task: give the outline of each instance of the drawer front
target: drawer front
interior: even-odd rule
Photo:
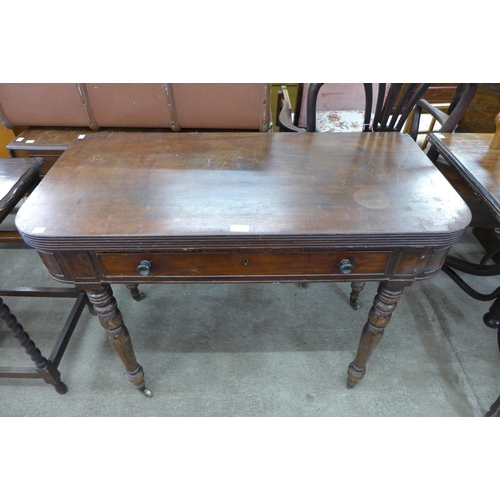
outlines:
[[[315,276],[349,277],[369,275],[375,277],[382,277],[387,275],[393,251],[365,251],[353,252],[345,251],[323,252],[260,251],[214,252],[190,252],[154,253],[98,253],[97,257],[100,270],[104,277],[123,279],[129,278],[150,280],[156,278],[182,278],[187,279],[201,277],[253,277],[261,276],[285,278]]]

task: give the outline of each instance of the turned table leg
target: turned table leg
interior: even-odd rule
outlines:
[[[359,305],[357,301],[362,290],[363,290],[365,286],[365,282],[352,282],[351,285],[350,303],[351,307],[355,310],[359,310]]]
[[[368,316],[368,320],[363,329],[355,358],[348,368],[347,386],[352,387],[358,383],[363,377],[366,371],[366,365],[371,355],[382,338],[385,328],[388,324],[399,299],[404,291],[404,288],[410,284],[406,282],[381,282],[380,284],[371,309]]]
[[[152,396],[151,391],[145,387],[144,376],[144,372],[142,366],[137,362],[127,327],[123,324],[123,318],[112,292],[111,286],[105,284],[99,291],[91,290],[86,290],[87,295],[97,314],[101,324],[106,331],[110,342],[113,346],[118,354],[126,369],[126,375],[129,381],[136,386],[139,391],[148,397]]]
[[[134,300],[139,301],[143,300],[146,296],[147,295],[143,292],[139,291],[138,284],[134,284],[130,285],[126,285],[127,289],[130,291],[131,295]]]

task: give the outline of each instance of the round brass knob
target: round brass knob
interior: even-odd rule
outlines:
[[[147,276],[150,274],[151,268],[152,267],[151,262],[147,260],[142,260],[139,264],[137,268],[137,272],[142,276]]]

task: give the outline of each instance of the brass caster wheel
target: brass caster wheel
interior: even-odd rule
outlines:
[[[145,388],[139,391],[145,396],[149,398],[153,397],[153,393],[147,388]]]

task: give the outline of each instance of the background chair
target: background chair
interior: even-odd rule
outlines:
[[[440,124],[440,131],[446,133],[458,131],[458,125],[466,113],[469,109],[478,90],[480,84],[474,83],[467,84],[463,83],[458,85],[450,104],[448,110],[444,111],[435,106],[434,104],[423,98],[416,103],[412,116],[409,132],[412,137],[416,138],[418,132],[421,114],[423,110],[430,115],[434,120]],[[437,158],[438,154],[435,148],[431,147],[428,153],[429,158],[433,161]],[[494,124],[494,114],[492,121]]]
[[[288,132],[337,131],[350,131],[359,132],[363,130],[365,121],[366,95],[367,87],[361,84],[314,84],[304,83],[299,85],[297,94],[296,111],[292,119],[291,112],[291,105],[285,87],[280,91],[278,97],[278,104],[277,121],[279,130]],[[369,112],[371,118],[376,106],[372,104]],[[373,84],[376,92],[378,92],[378,84]],[[317,118],[320,123],[320,127],[316,127]]]
[[[56,341],[49,358],[44,357],[4,301],[0,297],[0,318],[12,332],[33,362],[35,366],[25,367],[0,367],[0,377],[17,378],[41,378],[47,383],[53,385],[58,393],[63,394],[67,392],[67,386],[62,382],[58,366],[83,309],[87,303],[86,294],[73,287],[42,287],[34,288],[22,287],[10,288],[0,287],[0,296],[37,297],[52,297],[71,298],[75,299],[74,305]],[[16,206],[39,182],[39,168],[43,162],[41,158],[31,159],[6,159],[0,158],[0,224],[14,211]],[[9,238],[11,232],[7,231],[3,242],[17,241],[17,238]]]
[[[359,83],[325,83],[319,89],[316,101],[316,132],[335,131],[341,132],[348,131],[361,132],[363,127],[365,104],[365,87]],[[310,83],[299,83],[296,102],[296,111],[293,117],[294,126],[305,129],[307,125],[308,110],[307,106]],[[373,84],[373,91],[376,95],[378,91],[378,84]],[[376,110],[373,104],[371,114]]]
[[[469,98],[470,84],[431,84],[386,83],[382,84],[300,84],[293,119],[291,115],[291,104],[286,98],[286,89],[282,90],[278,103],[277,121],[281,131],[299,132],[308,131],[344,131],[348,132],[371,131],[406,131],[416,140],[418,134],[426,131],[418,130],[422,119],[422,112],[413,119],[413,112],[420,99],[424,99],[436,109],[449,113],[458,106],[459,110],[452,117],[447,126],[453,129],[470,102]],[[413,130],[408,127],[410,123],[417,125]],[[435,118],[430,117],[427,121]]]

